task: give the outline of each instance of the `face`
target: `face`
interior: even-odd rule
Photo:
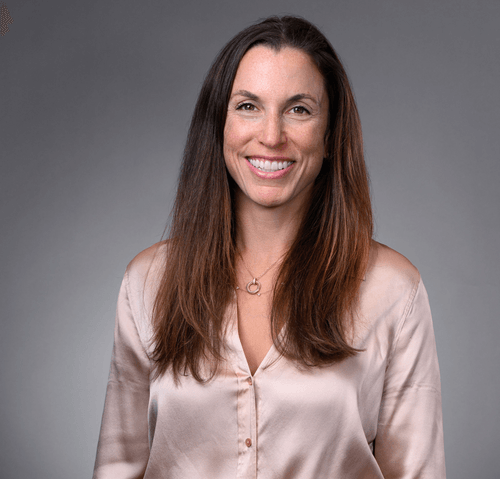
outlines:
[[[227,168],[238,187],[236,192],[239,203],[269,208],[287,205],[303,206],[310,196],[315,180],[321,168],[325,150],[325,136],[328,120],[328,99],[323,77],[309,56],[301,50],[283,47],[279,52],[265,46],[256,46],[248,51],[241,60],[234,82],[229,102],[224,134],[224,155]]]

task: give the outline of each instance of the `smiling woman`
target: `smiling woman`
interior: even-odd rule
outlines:
[[[236,74],[229,103],[224,133],[224,156],[229,173],[239,187],[236,191],[241,209],[245,201],[249,200],[263,206],[280,206],[294,209],[297,214],[305,207],[315,180],[320,171],[325,153],[325,140],[328,121],[328,98],[321,73],[308,55],[297,49],[283,48],[279,52],[265,46],[257,46],[248,51],[242,59]]]
[[[403,256],[372,240],[372,217],[359,118],[346,74],[330,43],[311,23],[296,17],[271,17],[242,31],[222,49],[208,73],[196,105],[186,145],[169,239],[139,254],[127,267],[118,302],[114,346],[94,478],[262,478],[310,479],[315,478],[445,478],[439,371],[428,299],[417,269]]]

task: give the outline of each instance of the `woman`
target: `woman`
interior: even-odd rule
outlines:
[[[94,478],[333,478],[445,478],[439,374],[429,303],[417,269],[404,257],[372,240],[372,218],[359,119],[346,74],[330,44],[313,25],[298,17],[272,17],[237,34],[218,55],[206,78],[195,109],[187,141],[169,240],[140,253],[127,268],[118,303],[114,348]]]

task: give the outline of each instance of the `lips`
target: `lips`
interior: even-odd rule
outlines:
[[[272,181],[280,179],[288,175],[289,172],[294,168],[295,162],[284,157],[258,157],[254,156],[252,157],[246,157],[247,163],[250,169],[259,179]]]
[[[290,166],[294,162],[280,159],[278,160],[263,159],[253,158],[248,158],[248,160],[252,166],[263,172],[270,173],[285,169]]]

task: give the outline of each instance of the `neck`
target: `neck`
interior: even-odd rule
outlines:
[[[292,203],[277,207],[271,208],[258,205],[252,202],[242,194],[235,194],[236,206],[237,234],[236,238],[238,249],[247,262],[248,266],[257,275],[288,251],[296,237],[304,212],[304,205]]]

